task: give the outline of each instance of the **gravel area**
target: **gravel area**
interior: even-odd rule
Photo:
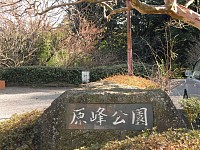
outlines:
[[[10,118],[13,114],[19,114],[37,109],[39,110],[43,110],[50,106],[51,102],[59,96],[64,92],[70,88],[66,87],[49,87],[41,88],[21,87],[7,87],[3,90],[0,90],[0,121],[3,120]]]

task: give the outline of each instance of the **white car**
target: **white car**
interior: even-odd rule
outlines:
[[[193,72],[190,70],[186,70],[185,75],[188,77],[185,80],[185,86],[184,93],[183,97],[185,98],[192,97],[196,97],[200,98],[200,59],[195,65]]]

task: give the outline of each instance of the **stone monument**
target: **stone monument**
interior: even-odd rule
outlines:
[[[38,149],[43,150],[71,149],[80,148],[80,147],[104,142],[117,139],[123,139],[127,136],[132,136],[138,133],[142,129],[151,129],[151,125],[157,128],[158,131],[163,131],[172,128],[181,128],[186,126],[183,121],[168,95],[160,89],[145,90],[123,85],[119,85],[105,82],[96,82],[87,84],[80,88],[75,88],[67,91],[52,102],[51,106],[47,109],[45,111],[37,123],[35,141]],[[129,126],[123,126],[127,123],[129,122]],[[138,113],[142,118],[138,119]],[[119,124],[123,127],[117,126]]]

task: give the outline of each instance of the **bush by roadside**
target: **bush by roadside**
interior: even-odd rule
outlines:
[[[186,117],[188,121],[189,125],[191,128],[192,129],[200,129],[200,100],[196,97],[192,97],[190,98],[181,100],[181,104],[183,107],[185,114]]]
[[[81,76],[82,69],[76,68],[70,69],[54,67],[38,66],[30,66],[24,67],[26,66],[22,67],[12,67],[0,69],[0,80],[5,80],[8,85],[18,85],[39,86],[43,85],[52,86],[60,86],[73,85],[77,85],[81,84],[82,81]],[[119,74],[126,74],[127,72],[127,67],[126,63],[121,65],[107,66],[96,67],[89,69],[90,73],[90,81],[93,82],[97,81],[106,77],[107,77]],[[151,73],[151,67],[148,65],[139,64],[135,64],[134,67],[134,73],[135,75],[146,76]]]
[[[27,66],[29,67],[15,67],[5,68],[0,70],[1,74],[0,78],[6,81],[6,83],[10,84],[19,85],[28,85],[30,86],[41,85],[49,83],[57,83],[61,82],[71,84],[80,84],[81,82],[81,72],[80,70],[72,69],[67,70],[63,68],[51,67],[31,66]]]
[[[35,123],[38,118],[42,113],[43,112],[39,111],[35,110],[35,111],[30,112],[22,114],[23,115],[14,115],[8,120],[1,122],[0,123],[0,149],[3,150],[17,150],[15,149],[27,150],[34,149],[35,146],[33,142],[34,134],[35,134],[34,127]]]
[[[141,134],[132,138],[128,137],[126,138],[128,139],[122,140],[108,141],[107,143],[101,144],[96,143],[95,145],[92,145],[88,147],[82,147],[76,150],[91,150],[95,149],[108,150],[121,150],[125,149],[138,150],[159,150],[163,149],[170,150],[183,150],[181,149],[188,150],[193,149],[195,150],[200,149],[200,139],[199,141],[200,136],[200,132],[199,130],[193,131],[195,130],[180,129],[176,130],[168,129],[170,130],[162,133],[161,133],[145,131]]]

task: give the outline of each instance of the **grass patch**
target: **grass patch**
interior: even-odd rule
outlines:
[[[123,140],[119,141],[121,140],[110,141],[105,144],[101,145],[95,144],[97,145],[93,145],[90,147],[82,147],[78,149],[81,150],[92,150],[96,149],[107,150],[123,150],[127,149],[136,150],[159,150],[164,149],[169,150],[167,149],[174,150],[182,150],[182,149],[186,150],[195,149],[195,150],[200,149],[200,131],[198,130],[193,130],[181,129],[175,130],[169,129],[171,130],[162,133],[152,132],[146,131],[139,135],[132,138],[127,137],[127,139]]]
[[[174,130],[170,129],[170,130],[162,133],[158,133],[155,131],[151,132],[149,131],[145,131],[141,134],[137,136],[131,138],[127,137],[127,139],[123,140],[108,141],[108,142],[103,144],[100,142],[95,144],[88,147],[82,147],[78,150],[92,150],[96,149],[107,150],[119,150],[123,149],[144,150],[148,149],[149,150],[169,149],[173,150],[178,149],[200,149],[200,130],[190,130],[184,129]],[[41,111],[34,111],[20,115],[13,115],[10,119],[6,121],[0,122],[0,149],[4,150],[5,149],[14,150],[18,149],[23,150],[28,150],[35,149],[36,145],[34,145],[33,141],[35,132],[34,127],[35,123],[37,119],[42,113]],[[68,148],[63,148],[66,149]]]
[[[34,126],[38,117],[43,113],[40,111],[34,110],[34,111],[26,113],[19,115],[14,115],[8,120],[0,122],[0,149],[3,150],[14,150],[18,149],[23,150],[27,150],[34,149],[34,145],[33,140],[35,132],[34,130]]]
[[[114,83],[127,85],[137,87],[141,89],[152,89],[159,88],[159,85],[156,83],[152,81],[145,78],[144,78],[137,76],[120,75],[119,75],[114,75],[116,76],[109,77],[102,80],[102,81],[106,81]]]
[[[145,131],[141,134],[137,136],[130,138],[128,137],[124,140],[120,140],[110,141],[102,144],[100,140],[99,143],[95,143],[88,147],[82,147],[76,150],[93,150],[97,149],[104,150],[114,150],[112,149],[119,150],[126,149],[139,150],[137,149],[144,150],[153,150],[168,149],[172,150],[179,149],[183,149],[187,150],[192,149],[200,149],[200,130],[191,130],[183,129],[173,130],[171,129],[165,132],[159,133],[155,131]],[[0,149],[2,150],[6,149],[13,150],[28,150],[35,149],[36,145],[33,143],[35,131],[34,128],[35,123],[38,118],[42,113],[41,111],[34,111],[20,115],[13,115],[10,119],[6,121],[0,122]],[[67,149],[66,147],[62,149]]]

